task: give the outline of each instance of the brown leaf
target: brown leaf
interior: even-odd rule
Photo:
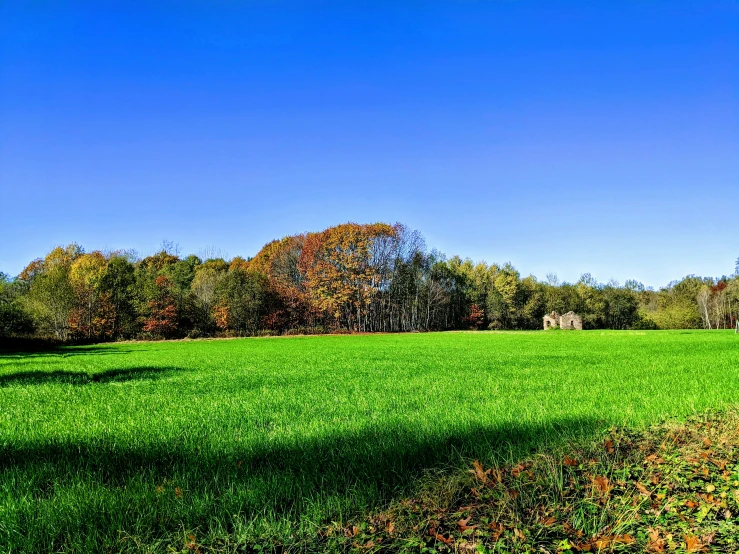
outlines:
[[[688,553],[693,552],[702,552],[707,548],[702,544],[697,536],[691,535],[684,535],[686,546],[686,550]]]
[[[614,486],[607,477],[601,476],[590,477],[595,489],[599,491],[602,495],[606,497],[610,495],[610,493]]]
[[[511,469],[511,474],[512,476],[517,478],[526,468],[526,467],[523,463],[519,463],[519,464]]]
[[[712,444],[711,440],[707,437],[706,436],[703,440],[703,443],[704,447],[709,448],[710,448]]]
[[[550,516],[549,518],[543,519],[539,522],[542,526],[547,527],[551,526],[556,522],[556,518]]]
[[[604,444],[606,450],[609,454],[613,454],[615,451],[614,443],[612,439],[607,439]]]
[[[504,526],[495,522],[491,522],[487,527],[493,532],[492,537],[493,541],[497,541],[502,534],[505,530]]]
[[[473,469],[469,471],[475,476],[477,480],[484,484],[488,482],[488,476],[491,471],[491,467],[486,471],[479,460],[475,460],[473,463]]]
[[[438,533],[434,533],[433,537],[447,545],[449,545],[453,543],[453,538],[451,537],[445,537],[442,535]]]
[[[182,496],[182,491],[180,487],[175,487],[174,492],[177,498],[181,498]]]
[[[646,461],[653,464],[662,464],[666,462],[663,458],[656,454],[651,454],[645,458]]]
[[[634,538],[627,534],[617,536],[608,536],[592,540],[592,543],[596,550],[603,550],[616,545],[621,544],[631,544],[635,542]]]
[[[649,541],[647,545],[647,550],[654,552],[664,552],[666,544],[666,542],[660,535],[659,531],[655,529],[650,527],[648,528],[649,534]]]
[[[459,527],[460,531],[465,531],[470,529],[474,529],[478,526],[476,525],[468,525],[469,520],[470,522],[471,517],[467,517],[466,519],[461,519],[456,522],[457,526]]]
[[[651,496],[651,492],[643,485],[642,484],[637,482],[636,485],[635,485],[640,494],[644,496],[649,497]]]
[[[565,456],[563,461],[563,465],[566,466],[575,467],[579,465],[578,461],[575,459],[568,456]]]
[[[713,459],[710,461],[715,465],[721,470],[724,471],[729,460]]]

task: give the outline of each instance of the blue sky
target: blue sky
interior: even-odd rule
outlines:
[[[512,263],[522,272],[543,278],[550,271],[571,282],[587,271],[601,281],[635,279],[656,287],[690,273],[716,275],[732,273],[739,250],[739,2],[699,1],[530,2],[526,1],[372,2],[9,2],[0,2],[0,271],[16,275],[27,262],[59,244],[75,241],[87,248],[132,248],[149,255],[166,239],[179,244],[184,254],[215,246],[229,255],[252,256],[270,239],[345,222],[399,221],[421,231],[430,247],[477,260]]]

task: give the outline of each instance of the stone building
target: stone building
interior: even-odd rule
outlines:
[[[560,319],[560,315],[554,311],[544,316],[543,321],[544,328],[545,330],[559,327]]]
[[[582,317],[572,311],[571,311],[561,316],[560,321],[560,328],[563,329],[582,330]]]
[[[556,328],[578,330],[582,330],[582,317],[572,311],[560,316],[557,312],[553,312],[544,316],[543,321],[544,330]]]

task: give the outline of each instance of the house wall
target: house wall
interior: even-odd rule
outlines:
[[[563,329],[567,329],[582,330],[582,318],[578,315],[573,313],[569,313],[564,315],[560,319],[560,327]]]
[[[543,319],[543,327],[546,331],[546,329],[551,329],[559,327],[559,318],[555,315],[545,315]]]

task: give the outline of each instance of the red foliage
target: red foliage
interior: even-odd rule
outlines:
[[[169,278],[165,276],[158,276],[155,281],[158,290],[155,299],[147,303],[150,310],[150,316],[144,321],[143,328],[145,332],[152,333],[159,336],[166,337],[173,335],[177,329],[177,310],[175,301],[171,291],[171,282]]]
[[[469,323],[470,327],[476,329],[480,329],[483,324],[484,319],[485,315],[484,313],[484,309],[474,303],[470,305],[470,312],[464,320]]]
[[[727,283],[723,281],[721,281],[711,288],[711,293],[715,293],[720,292],[727,288]]]

